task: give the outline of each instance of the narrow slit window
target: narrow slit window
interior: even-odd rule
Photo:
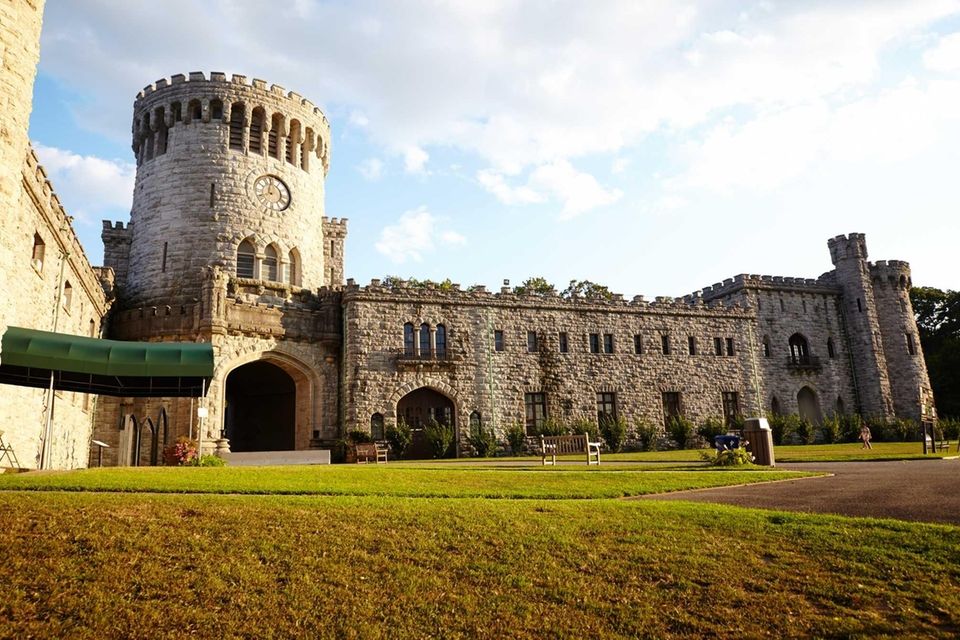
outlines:
[[[39,234],[35,232],[31,259],[31,263],[38,272],[42,272],[45,254],[45,244]]]
[[[614,352],[614,339],[613,334],[604,334],[603,339],[604,349],[604,353],[611,354]]]
[[[528,352],[534,353],[538,351],[538,339],[536,331],[527,331],[527,340]]]
[[[500,352],[504,351],[504,335],[502,330],[494,330],[494,350]]]
[[[661,343],[662,351],[663,355],[670,355],[670,340],[669,335],[661,335]]]
[[[164,242],[162,251],[162,255],[161,272],[166,272],[167,261],[168,249],[168,243]]]
[[[589,336],[589,343],[590,353],[600,353],[600,338],[599,334],[595,333],[591,333]]]
[[[642,355],[643,351],[643,344],[642,335],[636,334],[634,337],[634,349],[636,355]]]
[[[562,353],[568,353],[568,334],[565,332],[559,332],[559,351]]]
[[[693,336],[688,336],[688,355],[697,355],[697,351],[696,338]]]

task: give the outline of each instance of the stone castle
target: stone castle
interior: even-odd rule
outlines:
[[[454,426],[456,455],[467,455],[471,426],[492,428],[502,441],[509,425],[522,424],[532,433],[546,418],[569,421],[610,415],[662,425],[671,414],[697,418],[796,412],[814,421],[839,413],[918,419],[932,397],[909,296],[910,265],[899,261],[869,262],[864,235],[854,233],[827,241],[834,269],[815,279],[742,275],[680,298],[562,298],[556,295],[377,281],[361,286],[343,277],[347,220],[324,216],[324,184],[330,161],[330,126],[321,110],[295,92],[237,75],[192,73],[159,80],[137,94],[131,140],[138,167],[130,222],[103,222],[104,267],[91,267],[26,137],[37,58],[43,0],[0,1],[0,101],[0,197],[5,212],[0,231],[0,263],[16,291],[0,304],[0,330],[15,326],[123,340],[209,342],[217,365],[203,404],[209,413],[201,426],[196,417],[198,400],[186,398],[118,398],[57,391],[51,400],[43,390],[0,385],[0,428],[29,467],[40,449],[46,402],[55,402],[54,427],[49,444],[53,467],[80,467],[96,459],[90,440],[107,442],[104,464],[157,464],[157,440],[200,434],[208,452],[324,449],[353,429],[379,437],[402,417],[416,432],[431,418]],[[415,439],[412,454],[424,453],[422,441]]]

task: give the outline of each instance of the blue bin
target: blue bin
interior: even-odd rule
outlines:
[[[714,445],[718,452],[720,451],[736,449],[740,447],[741,437],[734,435],[718,435],[714,437]]]

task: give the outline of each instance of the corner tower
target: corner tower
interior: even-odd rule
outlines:
[[[842,289],[841,308],[850,351],[861,412],[868,416],[886,419],[894,417],[895,413],[879,317],[872,283],[864,234],[852,233],[847,236],[840,235],[827,241],[835,271],[836,284]]]
[[[324,235],[324,186],[329,163],[330,126],[321,110],[297,94],[255,78],[251,83],[243,76],[195,72],[157,81],[139,93],[134,105],[132,144],[138,167],[131,215],[129,256],[125,271],[121,294],[125,305],[152,305],[185,303],[200,297],[203,269],[213,264],[239,278],[313,289],[331,284]]]

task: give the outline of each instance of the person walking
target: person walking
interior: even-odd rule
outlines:
[[[872,446],[870,442],[872,437],[868,424],[865,421],[862,426],[860,431],[859,438],[863,443],[861,449],[872,449]]]

